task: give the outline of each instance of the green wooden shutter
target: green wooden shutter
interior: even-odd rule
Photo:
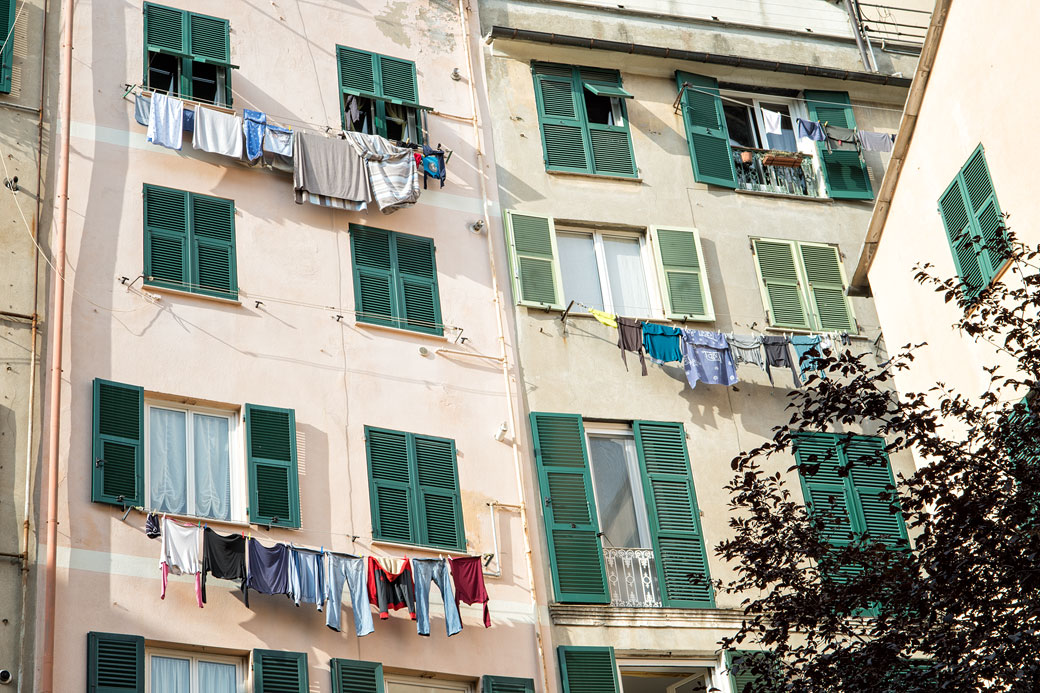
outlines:
[[[855,527],[852,520],[852,503],[846,492],[846,484],[842,469],[843,462],[837,446],[836,434],[814,433],[800,435],[796,438],[794,452],[798,464],[803,493],[811,514],[823,523],[823,537],[831,544],[841,546],[850,543]]]
[[[370,486],[370,498],[374,539],[410,543],[416,543],[418,535],[416,506],[408,437],[407,433],[374,428],[365,426],[365,434]]]
[[[834,246],[802,243],[798,245],[806,277],[808,298],[812,303],[817,330],[826,331],[841,331],[856,332],[856,326],[848,299],[845,294],[845,285],[838,248]]]
[[[419,542],[425,545],[454,549],[465,551],[465,537],[461,501],[457,471],[455,440],[413,435],[418,486]]]
[[[398,294],[398,308],[399,326],[414,330],[442,336],[441,318],[434,243],[432,238],[421,237],[394,233],[392,238],[396,259],[395,265],[397,274],[396,286]]]
[[[620,693],[613,647],[592,647],[558,646],[558,652],[564,693]]]
[[[562,309],[562,290],[560,286],[560,272],[556,248],[553,218],[514,212],[506,210],[506,229],[509,239],[514,294],[518,304]]]
[[[383,668],[381,663],[366,661],[332,658],[331,663],[331,669],[333,685],[333,693],[384,693],[384,681]]]
[[[817,150],[821,158],[821,164],[828,195],[837,199],[873,199],[873,192],[866,166],[858,152],[854,151],[828,151],[826,142],[817,142]],[[838,127],[856,129],[856,122],[847,92],[806,90],[805,95],[811,119]]]
[[[144,506],[144,472],[143,451],[144,427],[143,390],[139,387],[95,378],[93,385],[92,490],[92,501],[129,506]]]
[[[980,144],[963,168],[960,176],[966,201],[975,227],[975,232],[979,239],[979,251],[983,264],[988,270],[987,282],[992,280],[1000,270],[1009,256],[1009,248],[1006,241],[1002,216],[997,200],[982,146]]]
[[[3,49],[0,49],[0,93],[10,93],[12,88],[14,29],[16,14],[16,0],[0,0],[0,45]]]
[[[366,52],[337,45],[337,61],[341,90],[345,90],[370,95],[376,95],[375,62],[373,54]]]
[[[353,265],[356,318],[359,322],[368,322],[393,326],[400,326],[393,320],[398,311],[396,297],[393,256],[391,246],[391,232],[380,229],[351,225],[350,230]]]
[[[685,433],[682,423],[635,421],[633,427],[642,475],[658,573],[665,606],[714,608],[714,595],[710,580],[705,544],[700,522],[693,479],[685,442]]]
[[[546,168],[550,170],[593,173],[585,125],[583,105],[578,101],[582,98],[580,82],[573,67],[540,63],[534,63],[532,67]]]
[[[810,329],[808,314],[805,307],[794,254],[794,245],[790,242],[759,239],[754,239],[753,245],[758,270],[769,313],[769,321],[772,326],[780,327]]]
[[[189,290],[191,282],[189,267],[189,213],[188,192],[146,184],[143,189],[144,223],[144,274],[146,283],[183,290]]]
[[[144,637],[128,635],[98,632],[88,632],[88,660],[87,665],[88,693],[145,693],[144,661]]]
[[[650,227],[655,250],[666,308],[666,316],[673,320],[714,320],[714,314],[698,232],[694,229]]]
[[[904,547],[908,545],[908,536],[895,494],[895,484],[889,460],[884,450],[885,444],[882,438],[868,436],[854,436],[847,443],[844,450],[849,469],[848,479],[852,486],[853,495],[856,500],[861,529],[872,538],[894,547]]]
[[[202,62],[219,65],[230,65],[230,32],[228,20],[210,16],[192,13],[189,17],[189,45],[192,58]]]
[[[237,298],[237,278],[235,236],[235,208],[233,200],[191,194],[192,288],[200,292],[224,297]]]
[[[254,524],[300,527],[300,508],[295,416],[294,410],[246,404],[245,415],[249,476],[249,519]]]
[[[606,604],[610,601],[593,491],[584,430],[581,417],[577,415],[533,412],[530,416],[540,484],[556,600],[562,603],[591,603]]]
[[[635,165],[626,104],[622,94],[628,94],[622,88],[621,74],[617,71],[594,68],[578,68],[579,90],[576,94],[584,113],[584,91],[587,89],[593,93],[600,93],[604,96],[617,96],[620,100],[620,106],[623,120],[621,125],[613,125],[594,123],[588,120],[587,113],[583,116],[587,125],[592,156],[593,172],[598,174],[628,177],[634,177],[638,174]]]
[[[190,57],[187,14],[182,10],[154,4],[146,3],[144,7],[144,24],[146,51],[169,53],[183,57]],[[147,63],[145,67],[147,73]]]
[[[957,176],[939,199],[939,209],[946,231],[958,275],[961,279],[968,297],[973,299],[988,282],[983,269],[977,242],[974,237],[975,233],[965,202],[961,187],[961,177]]]
[[[481,686],[481,693],[534,693],[535,689],[533,679],[507,677],[486,675],[482,677]]]
[[[735,651],[726,651],[726,664],[732,693],[742,693],[746,690],[750,691],[748,685],[755,684],[755,693],[763,693],[769,689],[769,681],[763,681],[761,677],[748,669],[746,665],[750,665],[750,660],[757,660],[770,657],[769,653],[739,650]]]
[[[696,181],[731,188],[737,188],[736,172],[729,142],[729,134],[716,79],[708,77],[677,71],[676,76],[678,86],[681,91],[685,83],[690,85],[683,91],[682,112]]]
[[[309,688],[308,683],[307,658],[306,653],[269,650],[253,649],[254,693],[308,693]]]
[[[415,62],[379,55],[378,60],[381,83],[381,92],[384,97],[398,103],[411,104],[418,104],[416,69]]]

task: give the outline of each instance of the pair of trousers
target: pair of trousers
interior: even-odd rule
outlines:
[[[431,582],[436,584],[440,590],[444,604],[446,631],[449,637],[462,630],[461,618],[453,590],[449,562],[445,559],[411,559],[415,588],[417,631],[419,635],[430,636],[430,604]]]
[[[343,556],[335,554],[328,554],[329,573],[328,580],[328,602],[326,610],[326,626],[340,632],[342,595],[345,584],[349,590],[351,603],[354,615],[356,633],[358,637],[370,634],[375,630],[367,592],[367,583],[364,559],[356,556]]]

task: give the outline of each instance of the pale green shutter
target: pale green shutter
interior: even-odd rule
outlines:
[[[249,478],[249,522],[261,525],[273,525],[298,528],[300,524],[300,508],[296,437],[295,415],[293,410],[245,404],[245,416]]]
[[[193,290],[222,297],[238,299],[235,237],[235,206],[232,200],[200,195],[191,194],[191,282]]]
[[[558,646],[558,654],[564,693],[621,693],[613,647],[594,647]]]
[[[676,75],[677,84],[683,95],[681,104],[688,143],[696,181],[708,183],[731,188],[737,188],[736,172],[729,142],[729,134],[716,79],[678,71]]]
[[[370,490],[370,499],[374,539],[406,543],[417,543],[417,517],[413,474],[407,433],[365,426],[366,451],[368,459]]]
[[[307,658],[306,653],[269,650],[253,649],[254,693],[308,693],[309,689],[308,681]]]
[[[895,483],[883,438],[869,436],[854,436],[846,443],[844,451],[849,469],[848,479],[856,502],[862,532],[893,547],[906,546],[908,542],[907,532],[895,492]]]
[[[837,199],[873,199],[872,187],[865,164],[857,151],[828,151],[826,142],[818,142],[817,147],[828,195]],[[811,119],[837,127],[856,129],[856,122],[847,92],[806,90],[805,95]]]
[[[807,284],[807,293],[814,309],[815,327],[822,331],[839,331],[856,332],[856,326],[845,290],[845,285],[838,248],[833,246],[801,243],[799,248]]]
[[[433,239],[396,233],[391,238],[395,260],[398,326],[435,335],[442,335],[441,317],[434,244]]]
[[[778,327],[809,329],[810,325],[804,303],[792,242],[755,239],[753,243],[757,266],[768,308],[770,325]]]
[[[537,463],[555,595],[558,602],[605,604],[610,602],[589,464],[582,418],[577,415],[532,412],[530,416],[533,433],[534,451]]]
[[[144,278],[146,283],[182,290],[190,290],[191,280],[189,254],[189,211],[188,192],[146,184],[143,189],[144,245]]]
[[[16,14],[16,0],[0,0],[0,45],[2,49],[0,53],[0,93],[10,93],[12,88],[14,29]]]
[[[506,210],[506,229],[509,239],[514,294],[518,303],[524,305],[562,309],[562,290],[560,286],[560,272],[555,242],[555,230],[552,218],[515,212]]]
[[[331,661],[331,669],[333,685],[333,693],[384,693],[384,679],[382,663],[334,658]]]
[[[546,168],[552,170],[589,173],[593,172],[584,118],[584,107],[578,100],[582,98],[581,85],[573,67],[540,63],[534,63],[532,67]]]
[[[144,638],[130,635],[96,632],[88,632],[87,693],[145,693],[144,661]]]
[[[666,316],[673,320],[714,320],[714,313],[698,232],[694,229],[651,227],[652,235],[666,307]]]
[[[779,676],[772,680],[767,676],[765,681],[761,675],[755,673],[751,668],[764,660],[768,661],[773,658],[769,653],[738,650],[727,650],[726,655],[726,664],[729,676],[732,693],[750,693],[753,684],[755,693],[763,693],[774,690],[780,691]],[[775,667],[770,669],[775,672]]]
[[[457,468],[455,440],[415,435],[412,436],[416,468],[419,523],[420,534],[418,542],[425,545],[465,551],[465,537]]]
[[[398,312],[396,301],[397,296],[391,240],[391,232],[380,229],[351,225],[350,232],[353,267],[356,321],[396,326],[394,319]]]
[[[144,422],[143,391],[140,387],[95,378],[93,382],[92,488],[91,501],[127,506],[144,506],[144,464],[143,460]]]
[[[481,681],[481,693],[535,693],[534,679],[484,675]]]

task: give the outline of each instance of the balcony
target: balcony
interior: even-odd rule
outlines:
[[[806,154],[740,147],[732,147],[732,155],[736,171],[739,188],[750,191],[816,198],[820,197],[818,176],[813,164],[813,158]]]
[[[610,595],[610,605],[620,607],[662,607],[662,602],[653,549],[639,548],[603,548]]]

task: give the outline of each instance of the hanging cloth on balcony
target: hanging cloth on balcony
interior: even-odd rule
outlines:
[[[765,128],[765,132],[768,134],[782,135],[782,124],[783,114],[763,108],[762,111]]]
[[[177,150],[182,149],[184,104],[181,100],[156,91],[152,97],[150,115],[146,137],[147,141],[154,144]]]
[[[643,344],[642,325],[640,321],[630,318],[616,317],[619,334],[618,346],[621,350],[622,359],[628,369],[627,364],[626,352],[638,353],[643,376],[648,375],[645,358],[645,350]]]
[[[822,124],[816,121],[808,120],[801,118],[797,118],[797,131],[798,137],[815,141],[826,141],[826,135],[824,132]]]
[[[858,140],[863,151],[889,152],[893,150],[894,135],[860,130],[856,132]]]
[[[151,110],[151,98],[140,94],[135,94],[135,109],[134,116],[137,123],[146,127],[149,125]]]
[[[241,116],[207,108],[197,105],[195,109],[195,124],[193,140],[193,148],[217,154],[240,160],[243,155],[243,122]]]
[[[456,607],[459,603],[483,605],[483,619],[486,629],[492,625],[488,606],[489,599],[484,582],[482,556],[470,556],[451,559],[451,569],[455,590]]]
[[[411,149],[396,146],[386,139],[381,137],[354,132],[345,132],[346,139],[365,162],[368,175],[371,197],[385,215],[402,208],[414,205],[420,197],[419,172],[415,165]]]

